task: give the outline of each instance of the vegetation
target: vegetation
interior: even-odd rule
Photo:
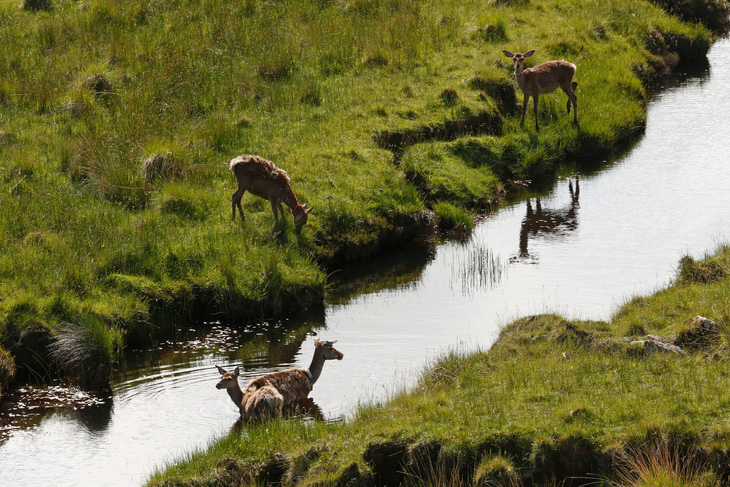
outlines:
[[[94,373],[88,382],[97,383],[119,359],[119,342],[152,341],[172,328],[175,321],[220,311],[229,321],[276,315],[322,304],[328,268],[372,254],[392,242],[404,241],[430,226],[429,210],[444,218],[442,229],[469,227],[463,211],[481,209],[501,197],[505,181],[552,175],[560,161],[611,151],[644,126],[647,85],[681,61],[702,58],[710,45],[711,33],[700,25],[689,25],[647,1],[599,0],[589,10],[572,0],[498,1],[485,6],[482,1],[353,0],[241,1],[29,1],[0,3],[0,208],[0,340],[3,384],[15,365],[19,380],[44,379],[60,370],[92,371],[81,358],[105,353],[103,373]],[[558,95],[541,102],[542,133],[519,130],[511,68],[500,52],[504,48],[537,48],[536,62],[562,56],[578,64],[580,128],[572,127]],[[247,222],[231,222],[229,200],[235,184],[226,163],[240,153],[254,153],[272,160],[290,173],[296,194],[316,209],[302,235],[295,233],[290,219],[273,227],[266,201],[245,195]],[[51,346],[60,338],[89,349],[80,354],[65,353]]]
[[[672,285],[654,295],[631,300],[608,322],[572,322],[553,315],[533,316],[515,321],[504,328],[496,344],[488,351],[466,355],[452,352],[426,371],[415,390],[398,394],[386,403],[363,407],[350,423],[333,425],[275,421],[234,433],[152,478],[151,485],[244,485],[280,482],[287,485],[472,485],[638,485],[726,485],[730,475],[730,430],[725,416],[730,394],[726,386],[730,313],[727,305],[730,292],[730,246],[698,263],[687,257],[683,266],[715,270],[713,279],[687,279],[683,268]],[[688,329],[701,330],[687,321],[700,314],[719,325],[679,352],[651,352],[642,342],[658,335],[664,343],[683,343]]]

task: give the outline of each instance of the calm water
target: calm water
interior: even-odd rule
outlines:
[[[131,354],[131,369],[115,380],[112,398],[75,397],[79,408],[6,410],[3,414],[12,420],[0,442],[0,485],[29,486],[140,485],[153,470],[228,433],[237,419],[237,411],[226,394],[213,388],[218,376],[213,364],[243,365],[246,377],[289,366],[307,367],[313,350],[313,334],[339,342],[337,348],[345,354],[345,360],[327,364],[311,395],[326,419],[345,418],[358,403],[381,401],[396,389],[413,384],[424,367],[450,349],[488,348],[502,325],[521,315],[554,311],[573,318],[605,319],[632,295],[647,294],[664,285],[674,276],[676,264],[682,255],[702,256],[730,237],[730,82],[730,41],[722,40],[710,51],[710,68],[700,75],[662,93],[650,104],[646,134],[628,154],[595,173],[561,178],[549,194],[516,202],[484,220],[465,243],[447,242],[433,250],[414,248],[379,263],[375,269],[338,276],[339,286],[331,295],[324,315],[295,322],[253,325],[237,331],[221,325],[206,325],[180,331],[180,337],[151,352]],[[63,402],[76,392],[60,388],[42,391],[33,404]],[[26,402],[37,392],[29,389],[17,401]]]

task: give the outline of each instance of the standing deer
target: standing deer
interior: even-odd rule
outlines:
[[[344,355],[332,346],[336,341],[321,341],[315,338],[315,349],[312,361],[307,370],[292,368],[266,374],[250,380],[243,390],[239,387],[238,380],[240,371],[237,366],[232,373],[217,365],[216,366],[222,378],[216,385],[216,389],[226,389],[233,402],[238,406],[243,420],[257,421],[266,416],[279,416],[284,408],[294,408],[306,401],[309,393],[320,376],[325,360],[341,360]]]
[[[237,179],[238,187],[232,197],[232,217],[235,221],[236,206],[242,220],[245,221],[241,205],[241,199],[246,191],[269,201],[276,221],[278,221],[278,212],[284,217],[284,213],[281,203],[286,204],[292,211],[297,232],[306,224],[309,214],[313,208],[307,208],[306,204],[300,205],[290,185],[290,178],[284,170],[278,168],[270,161],[255,155],[242,155],[231,160],[230,169]]]
[[[514,65],[514,73],[520,90],[524,93],[523,111],[520,127],[524,127],[525,118],[530,95],[533,97],[536,130],[539,131],[538,113],[539,95],[543,93],[551,93],[559,87],[568,95],[567,108],[568,115],[572,103],[574,110],[574,124],[578,125],[577,112],[577,99],[575,92],[578,83],[571,81],[577,69],[574,64],[564,61],[549,61],[528,69],[524,69],[525,58],[532,56],[536,50],[530,50],[523,54],[504,50],[503,52],[506,57],[512,58]]]

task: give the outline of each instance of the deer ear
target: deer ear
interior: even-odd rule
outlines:
[[[217,365],[216,366],[216,367],[221,375],[225,375],[223,374],[228,373],[223,368]]]
[[[512,58],[514,56],[513,53],[507,50],[503,50],[504,56]]]
[[[313,207],[311,207],[305,210],[306,215],[307,214],[311,213],[313,209]]]
[[[531,50],[524,53],[524,57],[529,57],[533,55],[535,51],[536,50]]]
[[[240,373],[239,367],[236,367],[234,370],[233,375],[234,373],[234,377],[238,377]]]
[[[334,340],[332,341],[328,341],[329,344],[332,345],[336,343],[337,343],[338,340]]]

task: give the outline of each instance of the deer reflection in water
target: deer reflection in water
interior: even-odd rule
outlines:
[[[537,256],[530,253],[528,249],[529,240],[538,236],[557,235],[564,235],[577,229],[578,225],[578,215],[580,190],[579,177],[575,177],[575,188],[571,179],[568,186],[571,198],[569,206],[558,208],[544,208],[541,203],[540,197],[536,197],[534,210],[532,204],[532,199],[528,198],[526,205],[526,215],[521,224],[519,244],[519,254],[510,259],[511,263],[522,261],[537,262]]]

